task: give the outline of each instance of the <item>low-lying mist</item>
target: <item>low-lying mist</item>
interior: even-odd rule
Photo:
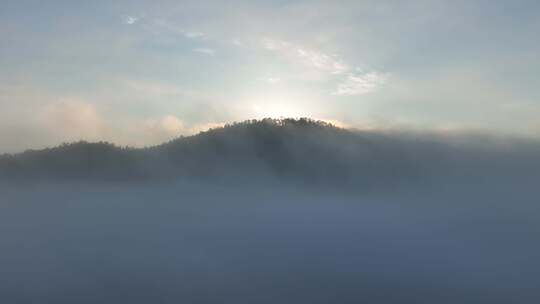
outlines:
[[[107,144],[78,143],[47,150],[4,156],[0,159],[0,303],[535,303],[540,300],[538,288],[540,272],[539,212],[540,144],[531,141],[467,135],[451,136],[388,132],[363,132],[340,129],[310,120],[262,120],[230,126],[145,149],[120,148]]]

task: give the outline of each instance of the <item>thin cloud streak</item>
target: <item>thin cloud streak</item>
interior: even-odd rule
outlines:
[[[336,56],[332,56],[319,51],[306,48],[287,41],[271,39],[272,38],[264,38],[261,43],[263,48],[269,51],[272,51],[297,63],[331,75],[338,75],[347,71],[351,68],[339,58]]]
[[[389,79],[387,74],[374,71],[363,74],[359,74],[356,72],[351,72],[351,66],[337,56],[328,54],[315,50],[309,49],[287,41],[266,38],[262,40],[262,47],[269,51],[275,52],[283,57],[291,59],[295,63],[320,72],[326,75],[326,78],[336,78],[340,80],[340,84],[331,95],[340,96],[350,96],[361,95],[375,91]]]
[[[193,51],[198,53],[210,56],[214,56],[216,53],[217,52],[213,49],[209,48],[197,48],[193,50]]]
[[[354,74],[349,74],[344,82],[338,85],[337,90],[332,94],[339,96],[352,96],[361,95],[373,92],[379,88],[380,86],[384,85],[388,78],[388,75],[375,72],[371,72],[364,74],[360,75]]]

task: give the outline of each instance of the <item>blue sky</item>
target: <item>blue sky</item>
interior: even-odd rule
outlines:
[[[400,128],[445,131],[472,130],[535,137],[540,136],[540,39],[540,4],[535,1],[134,1],[2,1],[0,16],[0,153],[42,147],[79,139],[112,141],[120,144],[142,146],[155,144],[182,134],[186,135],[229,122],[254,118],[289,116],[322,119],[344,126],[360,128]]]

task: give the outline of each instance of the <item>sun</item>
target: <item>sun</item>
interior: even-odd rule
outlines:
[[[300,110],[289,104],[277,103],[254,103],[252,106],[253,116],[258,119],[263,118],[285,118],[306,117],[305,113]]]
[[[290,118],[309,117],[312,113],[306,105],[306,97],[299,94],[295,94],[290,91],[270,91],[262,90],[246,98],[244,103],[246,114],[251,117],[259,119],[264,118]]]

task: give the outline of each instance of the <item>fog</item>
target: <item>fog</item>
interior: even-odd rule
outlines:
[[[65,167],[49,174],[30,174],[27,166],[20,175],[12,174],[22,166],[13,166],[0,184],[0,302],[7,303],[533,303],[539,302],[540,246],[537,235],[540,230],[538,143],[512,139],[487,140],[471,135],[452,137],[412,134],[361,134],[362,140],[345,143],[333,130],[317,141],[321,146],[306,145],[306,141],[280,147],[273,158],[253,152],[260,143],[246,144],[253,137],[237,136],[232,140],[219,139],[219,146],[203,137],[186,139],[192,148],[199,140],[205,142],[206,152],[189,153],[178,147],[175,153],[200,157],[185,159],[182,167],[170,157],[163,162],[163,147],[146,150],[155,161],[144,160],[144,168],[154,166],[168,172],[163,177],[148,173],[141,179],[105,178],[101,173],[114,174],[118,171],[94,171],[90,176],[66,174],[78,168]],[[190,174],[173,175],[172,164]],[[192,174],[191,168],[204,168],[205,174]],[[334,155],[325,159],[329,163],[323,164],[319,155]],[[359,154],[359,147],[366,147],[366,137],[370,148]],[[237,148],[230,154],[232,144],[251,148]],[[275,162],[287,164],[275,170]],[[305,147],[318,149],[304,154]]]

